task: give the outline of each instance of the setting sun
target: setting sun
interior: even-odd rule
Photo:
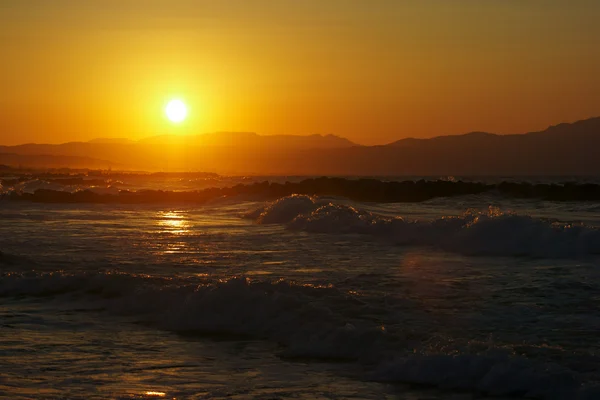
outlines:
[[[173,122],[176,123],[182,122],[186,117],[188,112],[187,107],[183,101],[177,99],[175,100],[171,100],[167,105],[165,109],[166,114],[168,119]]]

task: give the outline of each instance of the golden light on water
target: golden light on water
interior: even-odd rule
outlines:
[[[167,211],[163,212],[158,212],[158,224],[162,231],[178,235],[183,234],[189,232],[189,223],[186,217],[183,213],[175,211]]]
[[[147,391],[143,394],[147,396],[158,397],[165,397],[166,395],[166,393],[165,392],[155,391]]]

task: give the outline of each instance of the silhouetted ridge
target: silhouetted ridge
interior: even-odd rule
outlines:
[[[11,192],[3,197],[15,201],[19,200],[50,203],[128,203],[132,204],[149,203],[201,203],[221,197],[244,196],[259,196],[265,199],[277,198],[294,194],[325,196],[338,196],[358,201],[371,202],[420,202],[439,197],[445,197],[494,193],[511,197],[539,199],[555,201],[571,201],[600,200],[600,185],[568,183],[562,184],[537,184],[504,182],[497,184],[488,184],[475,182],[427,181],[423,180],[417,181],[390,182],[373,179],[363,179],[353,180],[341,178],[324,178],[309,179],[296,183],[285,182],[285,184],[265,182],[246,185],[241,184],[226,188],[210,188],[198,191],[179,192],[156,190],[129,191],[123,190],[116,194],[101,194],[88,190],[78,191],[73,193],[46,189],[39,189],[32,193]]]
[[[425,139],[406,139],[380,146],[361,146],[341,137],[330,135],[297,136],[293,135],[262,135],[240,132],[224,132],[200,135],[162,135],[132,143],[104,139],[91,143],[67,143],[58,145],[36,144],[13,146],[0,146],[0,164],[30,168],[78,168],[141,171],[210,171],[228,175],[282,176],[524,176],[597,176],[600,172],[600,159],[597,155],[600,144],[600,117],[587,120],[553,126],[543,131],[521,134],[501,135],[479,132]]]

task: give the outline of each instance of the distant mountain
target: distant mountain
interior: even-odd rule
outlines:
[[[516,135],[500,135],[478,132],[452,136],[442,136],[430,139],[403,139],[383,146],[360,146],[340,137],[329,135],[296,136],[288,135],[263,136],[252,133],[220,133],[192,136],[159,136],[132,143],[116,142],[69,143],[58,145],[29,144],[17,146],[0,146],[0,152],[31,156],[30,160],[51,155],[55,156],[86,157],[117,164],[126,169],[172,171],[188,170],[214,172],[228,174],[287,175],[414,175],[418,176],[477,175],[600,175],[600,117],[586,120],[553,126],[543,131]],[[14,166],[13,162],[0,158],[1,163]]]
[[[90,169],[107,169],[111,168],[118,169],[123,166],[112,161],[100,160],[89,157],[66,156],[58,155],[28,155],[0,153],[0,170],[8,170],[21,167],[38,169],[53,168]]]
[[[433,143],[439,143],[446,144],[450,143],[467,142],[471,143],[484,141],[494,137],[505,137],[508,135],[500,135],[483,132],[473,132],[459,135],[440,136],[426,139],[408,138],[402,139],[389,144],[386,146],[391,146],[407,148],[425,145],[430,145]]]
[[[136,142],[134,141],[129,139],[121,138],[99,138],[88,141],[88,143],[101,144],[132,144]]]
[[[457,144],[461,143],[468,144],[492,142],[500,140],[508,141],[511,140],[527,140],[543,138],[545,140],[564,140],[566,136],[578,139],[597,140],[600,135],[600,117],[596,117],[571,123],[562,123],[548,128],[542,131],[520,134],[504,135],[482,132],[473,132],[460,135],[456,135],[440,136],[428,139],[406,138],[390,143],[389,146],[405,147],[422,145],[443,144]]]
[[[265,147],[283,149],[311,149],[334,148],[341,148],[355,146],[356,144],[344,138],[333,135],[320,135],[318,134],[306,136],[294,135],[259,135],[255,133],[247,132],[217,132],[198,135],[191,135],[187,136],[179,135],[164,135],[152,137],[141,140],[137,143],[144,144],[181,144],[197,146],[226,147]]]

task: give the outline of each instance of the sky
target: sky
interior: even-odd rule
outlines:
[[[382,144],[406,137],[428,137],[477,131],[513,133],[541,130],[549,125],[600,116],[600,1],[594,0],[252,0],[1,0],[0,9],[0,144],[57,143],[105,137],[141,138],[161,134],[191,134],[219,131],[249,131],[265,134],[337,134],[362,144]],[[188,118],[181,124],[170,123],[163,113],[166,103],[172,98],[182,99],[189,108]]]

